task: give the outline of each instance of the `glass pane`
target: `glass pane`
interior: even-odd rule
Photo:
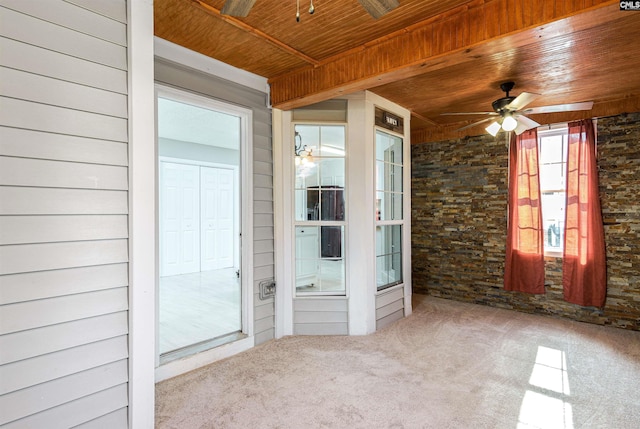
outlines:
[[[392,165],[392,172],[393,174],[389,189],[390,190],[396,192],[403,192],[403,167],[400,165]]]
[[[400,165],[388,164],[377,160],[376,165],[376,190],[381,191],[389,191],[402,192],[403,188],[402,173],[403,167]]]
[[[344,228],[340,226],[305,227],[297,226],[296,231],[296,293],[335,292],[345,293],[345,263],[343,258],[344,250]]]
[[[320,262],[319,285],[319,292],[345,292],[345,263],[344,259],[322,259]]]
[[[318,151],[320,143],[320,126],[314,125],[296,125],[294,128],[294,141],[296,153],[302,150],[305,150],[305,145],[307,150],[311,150],[314,156]]]
[[[296,220],[304,220],[315,221],[319,220],[320,214],[320,194],[318,189],[309,189],[305,191],[301,191],[300,199],[305,199],[306,203],[303,207],[303,217]],[[296,206],[298,205],[298,201],[296,201]],[[307,195],[303,198],[302,195]]]
[[[401,244],[402,230],[402,225],[386,225],[377,227],[376,234],[376,275],[378,290],[401,282],[402,278],[402,248]]]
[[[345,162],[344,158],[315,158],[315,162],[317,163],[319,169],[320,181],[320,186],[344,186],[345,168]]]
[[[390,215],[390,220],[403,220],[403,198],[402,194],[395,193],[391,194],[392,204],[392,211]]]
[[[332,156],[345,157],[345,126],[322,126],[320,129],[320,145],[317,156]]]
[[[565,192],[551,192],[542,194],[543,220],[545,247],[546,250],[551,250],[562,251],[564,239],[563,237],[565,216],[564,210],[565,204]]]
[[[320,254],[319,243],[319,227],[296,227],[295,231],[296,243],[295,249],[296,259],[296,288],[305,287],[314,287],[318,282],[318,274]]]
[[[385,190],[385,177],[387,176],[386,172],[386,168],[387,164],[386,165],[383,161],[377,160],[376,163],[376,190],[381,191]]]
[[[564,189],[565,185],[563,170],[564,168],[563,164],[549,164],[545,165],[540,165],[540,182],[541,190],[553,190]]]
[[[377,192],[376,209],[377,210],[376,217],[377,220],[402,220],[403,216],[403,197],[401,193],[381,192]]]
[[[321,188],[320,195],[320,220],[325,221],[342,221],[345,219],[344,212],[344,193],[342,189]]]
[[[562,162],[563,148],[563,135],[554,135],[556,136],[542,137],[540,140],[540,158],[539,163],[541,164]]]
[[[295,157],[295,163],[296,171],[295,184],[296,188],[303,188],[309,186],[317,186],[319,183],[319,178],[318,174],[319,170],[317,164],[313,159]]]
[[[376,133],[376,159],[382,161],[399,164],[403,164],[402,151],[402,138],[378,131]]]
[[[315,219],[311,219],[314,215],[317,216],[317,215],[314,211],[309,212],[308,207],[313,207],[313,205],[308,202],[309,196],[308,191],[299,189],[295,189],[295,221],[311,220]],[[317,202],[317,190],[316,192],[315,198]],[[310,196],[313,198],[313,195]]]

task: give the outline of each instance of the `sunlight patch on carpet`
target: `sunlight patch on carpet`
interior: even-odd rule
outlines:
[[[570,394],[569,382],[565,351],[539,346],[529,382],[532,387],[524,393],[517,429],[574,429],[572,405],[567,401]]]

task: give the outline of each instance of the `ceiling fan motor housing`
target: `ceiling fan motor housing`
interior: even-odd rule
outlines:
[[[502,114],[505,110],[506,106],[508,106],[516,97],[511,96],[507,96],[494,101],[492,104],[492,106],[495,112],[500,113]]]

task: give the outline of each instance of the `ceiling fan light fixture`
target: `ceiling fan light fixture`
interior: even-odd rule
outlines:
[[[489,126],[485,128],[488,133],[495,137],[500,130],[501,129],[501,125],[497,121],[493,121]]]
[[[509,115],[506,115],[502,123],[502,129],[508,132],[514,130],[518,126],[518,122],[513,116]]]

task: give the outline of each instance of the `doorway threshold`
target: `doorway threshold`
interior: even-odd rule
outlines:
[[[208,350],[230,343],[247,338],[247,335],[241,332],[235,332],[233,333],[224,335],[208,340],[207,340],[165,353],[160,356],[160,366],[177,360],[183,359]]]

